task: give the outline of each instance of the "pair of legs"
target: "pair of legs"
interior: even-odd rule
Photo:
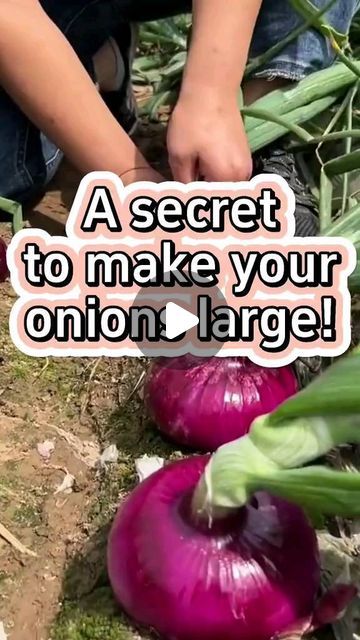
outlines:
[[[41,4],[48,15],[64,34],[95,81],[96,57],[104,44],[120,25],[151,20],[190,11],[192,3],[187,0],[60,0],[41,0]],[[17,200],[23,201],[41,191],[55,173],[62,159],[61,151],[30,123],[5,92],[0,90],[0,195]],[[286,47],[272,60],[264,65],[245,86],[245,97],[249,103],[273,88],[272,83],[299,80],[312,72],[332,64],[334,55],[328,42],[314,30],[308,30]],[[264,0],[252,43],[251,56],[259,56],[296,28],[303,21],[292,8],[289,0]],[[358,0],[337,0],[326,16],[330,22],[340,33],[347,30],[358,5]],[[320,8],[327,4],[327,0],[312,0]],[[119,100],[123,93],[119,92]],[[100,122],[93,126],[101,126]]]

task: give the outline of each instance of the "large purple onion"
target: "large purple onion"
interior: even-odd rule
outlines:
[[[256,494],[251,504],[237,511],[231,518],[216,523],[211,530],[207,524],[195,525],[190,508],[191,496],[208,460],[207,456],[196,456],[170,465],[152,475],[135,489],[117,515],[109,538],[108,555],[108,571],[115,595],[127,613],[139,623],[154,628],[161,636],[170,640],[268,640],[290,628],[295,628],[300,620],[311,620],[320,580],[319,560],[316,536],[300,508],[264,493]]]
[[[279,368],[263,368],[242,357],[213,358],[201,358],[188,355],[178,358],[163,358],[155,360],[149,372],[145,385],[145,402],[150,415],[161,431],[177,443],[207,452],[214,451],[221,445],[232,441],[247,433],[254,419],[270,412],[285,400],[296,392],[298,388],[296,377],[291,366]]]
[[[7,278],[9,276],[9,272],[7,264],[6,256],[7,246],[5,242],[1,237],[0,240],[0,282],[4,282]]]

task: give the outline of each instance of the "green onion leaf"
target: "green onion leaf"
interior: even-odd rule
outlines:
[[[278,407],[269,417],[270,424],[278,424],[283,420],[291,418],[300,418],[306,416],[318,416],[326,418],[330,416],[342,416],[360,414],[360,394],[359,390],[360,372],[360,349],[355,349],[352,353],[339,359],[320,376],[314,380],[304,389]]]
[[[272,413],[255,420],[248,435],[222,447],[212,456],[194,493],[193,508],[198,515],[204,517],[219,517],[227,510],[244,506],[255,492],[265,490],[298,504],[318,520],[323,515],[338,515],[350,517],[360,515],[360,473],[340,472],[320,466],[301,466],[315,460],[340,444],[350,443],[360,443],[360,397],[359,390],[360,368],[360,348],[338,361],[300,393],[286,401]]]
[[[322,18],[318,14],[318,8],[309,0],[290,0],[292,5],[298,13],[308,21],[325,36],[334,38],[339,47],[345,47],[348,43],[348,34],[339,32],[331,26]]]
[[[14,201],[1,197],[0,198],[0,209],[6,213],[12,216],[12,225],[13,233],[15,233],[22,229],[24,225],[23,218],[22,206],[18,203]]]

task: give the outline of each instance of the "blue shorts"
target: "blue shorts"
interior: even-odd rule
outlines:
[[[43,8],[68,39],[87,69],[91,73],[91,59],[121,21],[135,22],[156,19],[191,10],[191,1],[185,0],[40,0]],[[62,159],[62,152],[33,126],[6,94],[0,90],[0,195],[23,202],[40,192],[54,175]],[[326,39],[314,30],[308,30],[286,47],[282,52],[256,72],[256,76],[270,79],[278,77],[294,80],[298,80],[314,71],[330,66],[334,59],[334,54]],[[259,56],[301,24],[302,20],[292,8],[289,0],[264,0],[252,42],[251,56]],[[339,32],[347,32],[360,0],[337,0],[327,15],[329,21]],[[311,0],[319,9],[327,4],[329,0]]]

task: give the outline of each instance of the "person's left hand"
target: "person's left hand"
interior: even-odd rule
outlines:
[[[226,182],[241,181],[250,179],[252,172],[252,159],[243,123],[236,100],[227,102],[210,96],[207,105],[204,100],[194,94],[185,98],[180,98],[171,118],[168,131],[168,144],[169,160],[174,179],[179,182],[188,183],[200,179],[204,179],[209,182]]]

